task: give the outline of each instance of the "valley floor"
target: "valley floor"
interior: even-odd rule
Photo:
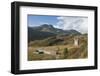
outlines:
[[[39,60],[51,60],[66,59],[72,59],[87,58],[88,56],[87,45],[85,44],[81,44],[80,46],[68,45],[57,45],[53,46],[39,47],[35,47],[29,46],[28,49],[28,61]]]

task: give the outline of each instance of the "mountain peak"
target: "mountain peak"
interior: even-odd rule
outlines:
[[[56,28],[52,25],[50,24],[42,24],[42,25],[35,27],[31,28],[34,30],[43,32],[47,32],[59,35],[65,35],[76,34],[74,35],[78,34],[77,35],[81,34],[81,33],[73,29],[69,30],[65,30]]]
[[[41,26],[41,27],[48,28],[54,28],[53,25],[49,24],[44,24],[42,25]]]

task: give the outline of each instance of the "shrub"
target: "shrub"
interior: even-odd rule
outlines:
[[[64,50],[63,54],[64,58],[67,58],[68,54],[68,48],[64,48]]]

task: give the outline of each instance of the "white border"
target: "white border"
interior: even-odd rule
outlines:
[[[50,8],[36,7],[28,7],[22,6],[24,7],[20,7],[20,70],[38,69],[51,68],[69,67],[73,67],[88,66],[94,66],[94,11],[86,10],[81,10],[65,9]],[[64,16],[87,16],[88,18],[88,58],[86,59],[78,59],[62,60],[52,60],[36,61],[27,61],[27,47],[28,49],[27,44],[27,15],[29,14],[44,15],[56,15],[61,16],[59,15]]]

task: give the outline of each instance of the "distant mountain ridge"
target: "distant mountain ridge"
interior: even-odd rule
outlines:
[[[53,25],[48,24],[44,24],[36,27],[28,27],[28,41],[31,41],[43,39],[49,37],[60,35],[73,35],[71,34],[76,35],[81,35],[81,33],[77,31],[72,29],[73,30],[64,30],[53,27]]]
[[[67,35],[72,34],[81,34],[81,33],[77,31],[72,29],[70,30],[64,30],[53,27],[53,25],[45,24],[43,24],[43,25],[35,27],[32,27],[32,29],[40,31],[53,33],[58,34],[63,34]]]

